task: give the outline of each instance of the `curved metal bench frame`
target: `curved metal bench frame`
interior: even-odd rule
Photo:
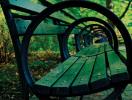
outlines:
[[[80,45],[80,35],[82,35],[83,34],[84,30],[87,30],[89,28],[93,27],[93,26],[97,26],[101,33],[101,31],[104,32],[106,34],[108,33],[108,35],[107,36],[111,36],[111,35],[109,35],[110,34],[112,33],[109,30],[107,27],[105,27],[103,25],[100,25],[100,24],[91,24],[84,27],[84,28],[81,30],[81,32],[78,33],[78,35],[75,35],[75,42],[76,42],[76,51],[80,51],[81,48],[81,45]],[[84,45],[86,47],[86,46],[90,45],[90,42],[91,42],[89,39],[90,39],[90,37],[92,33],[97,33],[93,29],[89,29],[89,32],[86,34],[83,35]],[[107,37],[108,38],[108,40],[111,46],[112,46],[113,43],[113,40],[112,37]],[[91,31],[94,31],[94,32]],[[99,31],[96,31],[99,32]],[[90,34],[90,36],[89,35]],[[88,37],[89,37],[89,38]],[[87,39],[88,38],[88,39]]]
[[[104,21],[98,18],[94,17],[85,17],[87,18],[82,18],[77,20],[70,25],[69,26],[67,30],[66,30],[64,34],[69,33],[67,36],[68,39],[68,36],[77,25],[80,25],[78,24],[88,21],[86,22],[92,21],[99,22],[99,23],[104,25],[105,27],[102,26],[98,24],[98,26],[99,26],[105,30],[106,32],[106,34],[108,38],[109,42],[112,47],[114,46],[114,49],[118,51],[118,41],[115,33],[111,26]],[[76,40],[75,38],[76,42],[76,50],[79,51],[81,47],[80,46],[80,41],[78,36],[76,34],[75,36]],[[77,34],[82,34],[84,30],[85,30],[89,27],[90,27],[94,26],[91,24],[86,26],[81,30],[82,31]],[[114,44],[113,42],[114,40]],[[66,42],[65,44],[67,44]]]
[[[109,24],[102,20],[98,18],[94,17],[86,17],[79,19],[75,21],[71,24],[69,26],[66,30],[61,37],[63,38],[62,43],[63,43],[62,50],[63,51],[62,54],[64,55],[64,59],[66,59],[70,57],[67,44],[68,40],[68,38],[73,29],[80,24],[84,22],[94,21],[102,24],[108,28],[111,34],[106,34],[109,39],[109,41],[112,47],[112,44],[113,46],[115,51],[117,52],[118,50],[118,39],[117,39],[115,31],[113,29]],[[77,41],[76,46],[76,47],[77,52],[80,48],[79,42],[80,41],[76,40]],[[113,44],[112,42],[111,40],[113,40]]]

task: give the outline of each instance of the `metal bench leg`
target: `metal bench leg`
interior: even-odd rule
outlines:
[[[24,81],[21,81],[22,89],[22,98],[25,100],[29,100],[29,89],[27,85],[27,83],[26,85]]]
[[[21,73],[21,69],[19,68],[18,67],[19,78],[19,82],[21,89],[22,99],[25,100],[29,100],[29,88],[25,81],[24,80],[24,79]]]
[[[58,37],[59,46],[60,50],[61,60],[64,61],[65,60],[70,56],[67,50],[68,49],[64,47],[66,47],[62,42],[64,38],[63,39],[63,35],[59,34]]]
[[[122,100],[122,96],[121,95],[116,99],[118,100]]]
[[[127,85],[128,84],[122,84],[122,85],[115,87],[114,91],[103,100],[122,100],[121,94],[122,94]]]

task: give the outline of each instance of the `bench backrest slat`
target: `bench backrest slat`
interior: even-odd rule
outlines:
[[[49,24],[53,24],[51,25],[45,23],[44,25],[44,23],[40,25],[39,26],[37,30],[34,34],[55,34],[59,34],[64,32],[64,29],[66,29],[66,27],[60,25],[53,25],[55,20],[66,24],[69,23],[73,22],[74,20],[66,16],[62,13],[59,11],[55,13],[50,16],[49,19],[53,20],[51,21],[53,22]],[[9,0],[10,9],[13,9],[17,11],[21,11],[32,15],[35,15],[39,13],[43,10],[47,8],[47,7],[44,6],[40,4],[33,3],[28,0]],[[19,34],[17,35],[22,35],[24,33],[31,21],[29,20],[31,17],[31,20],[35,17],[31,16],[32,17],[24,15],[20,16],[22,15],[18,12],[12,12],[13,15],[18,17],[15,19],[15,23],[17,27],[17,29]],[[26,20],[20,19],[18,21],[19,16],[21,18],[27,19]],[[46,27],[44,30],[43,27],[46,26]],[[60,28],[58,27],[60,26]],[[48,32],[47,30],[48,28]],[[53,32],[54,29],[54,33]],[[61,19],[62,18],[64,19]],[[60,19],[62,20],[59,20]]]
[[[64,73],[78,60],[78,57],[70,57],[70,58],[65,61],[65,62],[61,64],[56,68],[48,74],[45,76],[48,78],[44,78],[36,82],[36,84],[44,85],[49,87],[53,85],[57,80],[58,79],[63,76]]]
[[[37,35],[43,34],[41,35],[47,34],[48,35],[57,34],[64,33],[64,32],[67,27],[65,26],[63,26],[55,25],[50,22],[46,23],[47,22],[42,22],[38,27],[33,34],[37,34],[35,35],[39,34]],[[16,19],[15,21],[17,25],[17,30],[19,34],[20,35],[24,35],[25,32],[28,26],[31,22],[32,21],[28,20]]]
[[[53,21],[48,19],[48,21],[44,22],[46,21],[41,22],[41,23],[37,28],[33,34],[34,35],[55,35],[64,33],[67,28],[67,26],[55,25],[51,22]],[[20,18],[16,18],[15,21],[15,22],[17,26],[15,27],[17,27],[18,35],[24,35],[25,32],[28,26],[31,22],[31,20],[24,20]],[[80,29],[79,28],[75,28],[72,32],[72,34],[74,34],[79,33]]]
[[[46,8],[48,8],[39,4],[34,4],[31,2],[28,1],[30,0],[9,0],[10,5],[15,8],[17,7],[20,8],[28,10],[35,13],[39,13]],[[29,13],[30,13],[30,12],[29,11]]]
[[[47,8],[47,7],[40,4],[36,4],[35,2],[35,4],[31,2],[28,1],[30,0],[9,0],[9,1],[11,8],[22,11],[27,13],[32,14],[34,15],[39,13],[45,9]],[[58,19],[64,18],[62,20],[66,22],[71,23],[73,20],[74,22],[74,20],[66,16],[61,12],[56,12],[58,13],[54,13],[54,14],[50,16]]]

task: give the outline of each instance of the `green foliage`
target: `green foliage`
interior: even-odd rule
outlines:
[[[38,79],[43,75],[48,72],[58,64],[59,61],[60,63],[60,58],[59,53],[54,52],[50,50],[45,50],[47,51],[43,51],[35,52],[37,51],[33,52],[30,52],[29,57],[29,62],[28,60],[29,67],[34,77],[34,78]]]
[[[30,50],[33,51],[42,51],[50,49],[54,51],[58,51],[59,49],[59,45],[57,40],[57,36],[34,36],[36,37],[32,37],[30,44]]]
[[[7,62],[11,61],[12,57],[13,57],[12,52],[13,54],[13,49],[11,41],[9,34],[9,32],[5,21],[2,11],[1,13],[1,8],[0,11],[0,63],[9,63]]]
[[[31,65],[30,63],[30,67],[32,67],[32,68],[37,70],[38,69],[41,67],[42,68],[47,69],[48,65],[48,64],[45,63],[45,62],[37,60],[38,61],[34,61]]]

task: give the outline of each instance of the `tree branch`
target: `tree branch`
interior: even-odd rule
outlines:
[[[125,10],[119,18],[122,19],[124,17],[128,10],[131,3],[131,0],[130,0]]]

